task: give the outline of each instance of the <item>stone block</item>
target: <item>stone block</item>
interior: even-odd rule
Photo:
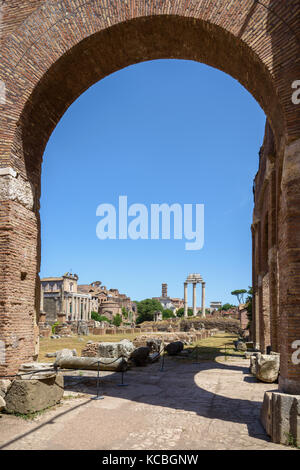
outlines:
[[[77,334],[79,335],[83,335],[88,336],[89,334],[89,330],[88,326],[85,322],[79,321],[77,327]]]
[[[256,372],[256,378],[263,382],[269,383],[273,383],[277,381],[279,373],[280,361],[280,357],[277,355],[265,355],[261,354],[261,355],[256,356],[255,364]]]
[[[143,346],[134,350],[130,356],[130,361],[134,363],[137,366],[143,366],[147,364],[150,352],[150,348],[146,346],[144,348]]]
[[[104,342],[98,343],[98,352],[100,357],[113,358],[117,358],[123,356],[127,358],[131,355],[135,348],[132,342],[128,340],[125,339],[119,342]]]
[[[5,410],[6,404],[6,403],[3,397],[1,395],[0,397],[0,413],[4,408]]]
[[[64,381],[62,375],[58,374],[48,378],[38,380],[34,379],[26,380],[18,379],[14,380],[5,397],[6,406],[6,410],[12,412],[17,412],[23,414],[28,414],[42,410],[59,403],[63,396],[64,390]]]
[[[293,395],[279,392],[278,390],[273,392],[265,392],[263,404],[261,410],[261,421],[267,433],[275,443],[295,445],[296,446],[300,446],[300,395]]]
[[[7,379],[1,379],[0,382],[0,397],[4,398],[8,390],[11,385],[11,381]]]
[[[264,398],[260,414],[261,421],[265,429],[267,434],[270,436],[272,435],[272,392],[265,392]]]
[[[246,351],[245,356],[248,359],[250,359],[250,365],[249,370],[252,375],[256,376],[256,360],[261,354],[260,352],[252,353],[254,352],[248,353]]]
[[[58,360],[64,357],[70,357],[77,356],[77,353],[75,349],[71,350],[66,348],[55,352],[56,356],[56,360]]]
[[[175,342],[169,343],[165,348],[165,349],[169,355],[175,355],[179,353],[183,350],[184,346],[183,342],[179,341],[177,341]]]
[[[241,341],[236,341],[235,343],[235,347],[237,351],[247,351],[247,346],[245,342]]]

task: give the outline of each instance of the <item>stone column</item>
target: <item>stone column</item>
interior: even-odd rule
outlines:
[[[73,294],[72,296],[72,307],[71,320],[75,319],[74,318],[75,308],[75,298]]]
[[[197,282],[193,282],[193,316],[196,316],[197,314],[196,295]]]
[[[64,287],[64,283],[62,280],[61,289],[61,313],[63,314],[65,311],[65,304]]]
[[[187,291],[187,282],[184,282],[184,317],[187,317],[188,315],[188,308]]]
[[[85,313],[84,318],[85,322],[87,320],[88,312],[88,300],[86,297],[85,302]]]
[[[202,282],[202,312],[201,316],[204,318],[206,316],[205,311],[205,282]]]
[[[43,314],[44,312],[44,289],[42,284],[40,281],[40,314]]]

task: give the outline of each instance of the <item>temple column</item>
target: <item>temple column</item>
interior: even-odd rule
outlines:
[[[188,315],[188,310],[187,293],[187,282],[184,282],[184,317],[187,317]]]
[[[75,319],[74,318],[75,308],[75,301],[74,296],[72,296],[72,300],[71,315],[71,320]]]
[[[205,282],[202,282],[202,312],[201,316],[204,318],[206,316],[205,311]]]
[[[44,289],[42,283],[40,283],[40,313],[43,313],[44,311]]]
[[[196,316],[197,314],[196,297],[196,293],[197,283],[195,282],[193,282],[193,316]]]

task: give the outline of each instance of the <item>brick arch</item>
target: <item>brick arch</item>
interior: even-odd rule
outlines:
[[[269,239],[274,253],[272,260],[274,291],[280,295],[275,317],[278,324],[279,309],[281,326],[287,334],[288,342],[282,340],[285,357],[283,361],[284,383],[300,388],[300,373],[288,358],[291,351],[288,340],[300,332],[294,310],[300,298],[299,287],[295,279],[300,279],[300,267],[297,255],[300,242],[292,234],[300,228],[297,217],[300,200],[300,175],[295,170],[299,157],[299,113],[291,101],[291,82],[297,79],[297,63],[300,39],[296,36],[299,14],[299,0],[291,0],[286,4],[273,0],[246,0],[242,3],[238,0],[151,0],[143,2],[114,0],[64,0],[58,1],[14,0],[14,5],[5,3],[3,7],[4,26],[1,41],[0,76],[6,87],[6,101],[0,110],[0,168],[9,168],[2,176],[4,187],[0,194],[2,223],[0,256],[5,268],[0,275],[2,301],[0,305],[1,318],[0,333],[6,342],[7,358],[5,369],[14,370],[20,362],[33,356],[35,319],[39,306],[40,227],[39,222],[40,172],[43,151],[53,129],[69,105],[92,84],[111,73],[129,65],[143,61],[164,58],[190,59],[205,63],[226,72],[238,80],[258,101],[268,117],[267,137],[273,141],[274,152],[262,151],[259,174],[255,191],[256,198],[267,202],[271,219]],[[263,217],[264,205],[256,201],[254,237],[258,221]],[[10,338],[19,336],[19,348]],[[21,301],[16,302],[20,292],[24,293]]]
[[[286,124],[290,125],[293,134],[292,124],[285,122],[284,108],[286,88],[278,95],[282,79],[274,75],[273,39],[264,24],[277,27],[279,37],[282,33],[283,22],[274,24],[269,19],[268,10],[251,0],[245,1],[242,8],[237,0],[233,2],[212,0],[208,2],[158,1],[142,2],[137,8],[134,1],[111,1],[108,6],[100,0],[66,0],[59,2],[49,0],[40,2],[36,6],[28,4],[28,18],[23,10],[24,21],[4,37],[2,46],[3,64],[1,72],[8,89],[8,99],[14,107],[9,114],[18,125],[30,94],[39,93],[40,86],[48,77],[48,84],[51,88],[51,69],[54,75],[59,65],[72,73],[72,65],[77,74],[84,71],[77,67],[79,55],[87,66],[86,76],[77,87],[68,80],[72,96],[58,97],[65,103],[61,105],[62,110],[90,85],[104,76],[127,65],[143,60],[172,57],[197,60],[221,69],[240,81],[259,102],[268,117],[278,142]],[[18,153],[17,142],[11,149],[8,142],[5,152],[7,158]],[[285,26],[290,48],[295,39]],[[55,113],[58,113],[59,103],[57,103]],[[264,0],[272,5],[273,0]]]
[[[18,155],[18,149],[22,147],[23,155],[19,153],[18,157],[24,159],[25,166],[31,168],[35,156],[37,164],[53,129],[70,104],[91,85],[108,75],[127,66],[143,61],[166,58],[187,59],[198,61],[222,70],[240,81],[261,104],[274,128],[278,141],[283,136],[285,126],[284,117],[272,78],[263,64],[248,46],[219,27],[208,25],[204,22],[176,16],[157,16],[136,19],[116,25],[82,40],[59,58],[41,78],[24,106],[18,122],[18,127],[21,131],[16,136],[12,151],[14,155]],[[229,63],[228,55],[233,58]],[[179,35],[180,41],[176,40]]]

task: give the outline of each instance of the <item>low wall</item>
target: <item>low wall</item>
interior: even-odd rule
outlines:
[[[141,325],[141,332],[151,332],[155,330],[158,331],[163,332],[182,331],[199,330],[203,329],[207,330],[216,329],[237,335],[242,336],[244,332],[240,325],[240,321],[236,319],[228,319],[221,317],[213,316],[215,317],[206,317],[204,318],[196,316],[198,317],[178,318],[164,320],[156,322],[143,322]]]

